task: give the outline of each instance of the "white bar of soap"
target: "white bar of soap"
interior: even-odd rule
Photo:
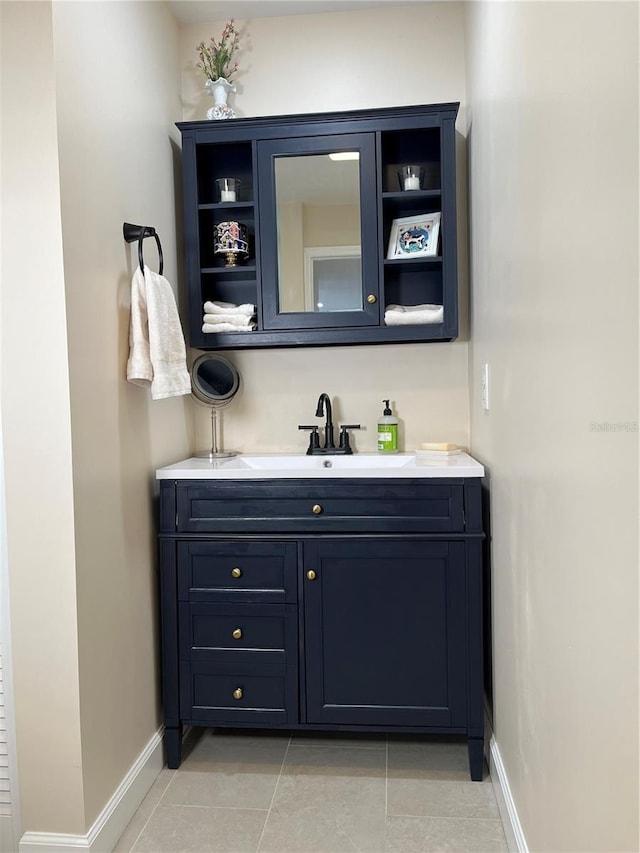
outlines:
[[[431,451],[448,451],[459,450],[458,445],[454,443],[439,442],[423,442],[420,446],[420,450]]]

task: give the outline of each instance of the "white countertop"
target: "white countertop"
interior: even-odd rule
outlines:
[[[214,460],[193,457],[156,470],[156,479],[206,479],[243,480],[284,478],[295,479],[321,478],[325,479],[348,478],[427,478],[484,477],[484,467],[465,452],[449,456],[442,456],[407,453],[386,454],[370,453],[356,453],[351,456],[307,456],[303,454],[240,454],[236,456]]]

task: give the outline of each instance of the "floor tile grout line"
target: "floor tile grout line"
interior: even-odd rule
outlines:
[[[176,771],[174,769],[157,802],[151,811],[141,830],[136,837],[133,843],[129,849],[129,853],[132,853],[154,814],[161,802],[168,788],[175,776]],[[139,811],[140,805],[134,814],[134,815]],[[148,796],[149,791],[146,796]]]
[[[386,817],[397,818],[433,819],[435,820],[456,821],[481,821],[491,823],[498,823],[502,825],[501,817],[496,817],[492,818],[488,817],[469,817],[457,815],[422,815],[398,813],[390,813]]]
[[[205,805],[186,803],[166,803],[162,805],[166,808],[182,808],[208,810],[243,811],[247,811],[268,812],[268,808],[263,808],[243,806],[223,806]]]
[[[256,847],[256,853],[259,851],[271,812],[279,783],[292,740],[292,734],[290,733],[288,742],[281,764],[280,770],[274,788],[271,800],[265,819],[262,831]]]
[[[317,747],[323,749],[334,747],[342,749],[362,749],[382,751],[387,746],[364,746],[348,745],[337,743],[329,743],[325,744],[321,743],[291,743],[290,746],[294,748],[303,747]]]

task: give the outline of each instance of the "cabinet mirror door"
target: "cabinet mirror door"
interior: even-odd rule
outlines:
[[[262,294],[264,329],[319,328],[377,324],[379,320],[374,134],[349,134],[332,136],[266,141],[258,143],[260,216],[262,243]]]

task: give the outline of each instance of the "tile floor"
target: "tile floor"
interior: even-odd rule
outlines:
[[[360,736],[198,729],[189,733],[179,770],[163,770],[116,846],[114,853],[282,853],[430,853],[434,851],[475,851],[479,853],[501,853],[508,849],[488,773],[482,782],[469,781],[466,744],[463,740],[426,739],[406,736]]]

